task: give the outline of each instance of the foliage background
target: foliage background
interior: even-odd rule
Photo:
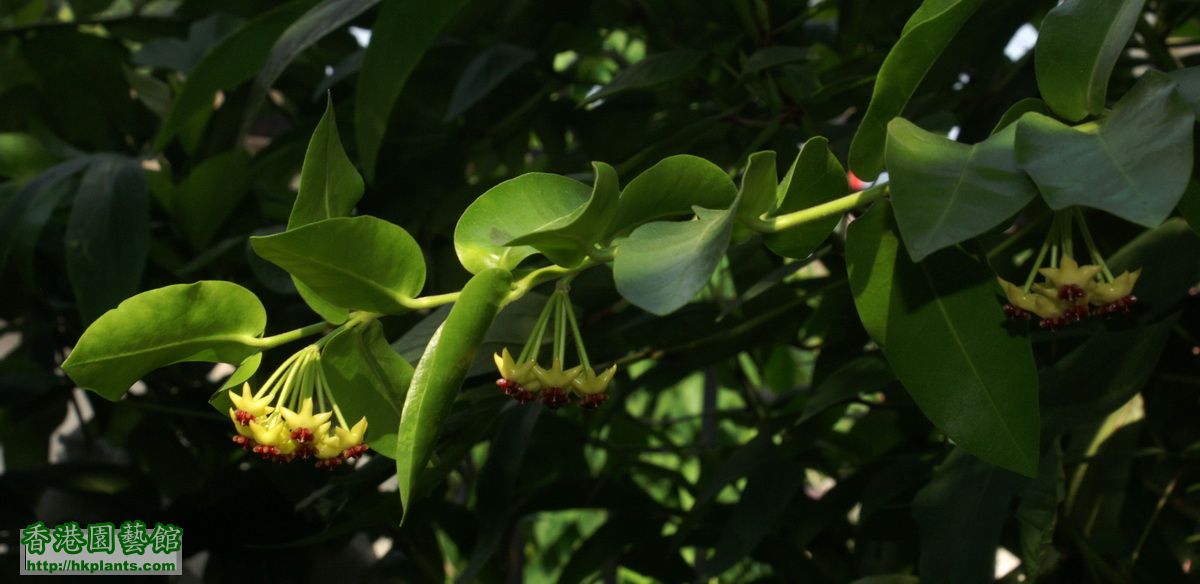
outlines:
[[[328,31],[312,25],[283,64],[246,49],[219,64],[216,108],[186,119],[174,139],[158,140],[165,118],[205,52],[279,4],[262,1],[3,0],[0,11],[0,438],[4,450],[0,484],[0,572],[16,574],[15,529],[34,521],[167,521],[184,527],[190,577],[216,582],[252,575],[263,580],[536,581],[740,581],[843,582],[890,573],[886,582],[990,580],[998,546],[1023,562],[1005,580],[1096,581],[1176,582],[1194,578],[1200,500],[1197,486],[1196,300],[1186,299],[1174,321],[1102,334],[1098,352],[1042,375],[1081,399],[1064,404],[1081,417],[1044,480],[1029,481],[954,452],[895,382],[859,324],[847,284],[840,236],[832,237],[811,262],[783,262],[757,243],[734,247],[702,301],[664,318],[652,317],[620,300],[605,269],[589,271],[573,284],[593,360],[625,363],[615,399],[598,413],[518,408],[502,399],[485,367],[465,387],[438,452],[446,476],[401,530],[391,462],[378,456],[350,475],[248,461],[228,440],[228,423],[205,403],[222,379],[205,366],[186,363],[155,372],[134,395],[114,404],[74,389],[57,365],[91,319],[135,292],[179,282],[226,278],[251,288],[268,307],[270,334],[314,321],[284,273],[253,256],[246,237],[284,227],[305,147],[330,94],[350,157],[365,169],[356,103],[382,80],[362,80],[364,32],[380,26],[373,2],[326,1]],[[457,12],[415,65],[396,102],[359,212],[397,222],[416,237],[427,256],[430,292],[456,290],[468,277],[455,258],[451,231],[462,210],[488,187],[526,171],[589,175],[590,160],[609,161],[625,181],[669,154],[696,153],[735,173],[751,151],[773,149],[786,161],[806,138],[823,134],[843,160],[883,59],[919,2],[909,0],[512,2],[472,0]],[[905,117],[972,143],[985,137],[1011,103],[1037,94],[1032,55],[1015,52],[1055,2],[994,0],[976,12],[924,80]],[[1145,65],[1171,66],[1171,50],[1188,65],[1199,29],[1194,1],[1151,1],[1148,16],[1115,70],[1112,95],[1122,95]],[[525,301],[510,308],[494,328],[487,349],[520,342],[538,307]],[[411,359],[420,354],[424,314],[385,320],[396,348]],[[133,161],[144,181],[85,184],[81,168]],[[1140,232],[1135,226],[1100,217],[1100,246],[1111,253]],[[660,62],[620,91],[588,96],[649,55]],[[1082,339],[1068,334],[1038,343],[1040,362],[1051,365]],[[1197,244],[1173,247],[1169,265],[1200,266]],[[281,66],[263,104],[253,76]],[[403,26],[436,21],[435,7],[423,7]],[[286,4],[289,24],[316,2]],[[269,48],[276,37],[259,30],[248,39]],[[404,57],[395,56],[393,78],[403,78]]]

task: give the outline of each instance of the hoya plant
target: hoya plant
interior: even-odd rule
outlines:
[[[209,552],[192,567],[213,582],[252,573],[318,582],[337,560],[339,580],[454,581],[1181,582],[1195,577],[1200,528],[1198,285],[1200,281],[1200,183],[1193,179],[1200,95],[1197,5],[1163,0],[845,2],[543,3],[302,0],[276,5],[71,1],[0,7],[0,150],[0,269],[4,270],[0,434],[13,524],[68,516],[89,500],[100,518],[131,509],[184,528],[184,553]],[[86,86],[96,98],[63,95]]]

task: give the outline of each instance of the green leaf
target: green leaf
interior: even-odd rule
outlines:
[[[620,191],[619,182],[616,172],[611,166],[601,162],[593,162],[595,179],[590,198],[572,212],[556,219],[546,225],[506,243],[506,246],[527,246],[532,247],[558,265],[569,267],[577,265],[601,240],[615,212]]]
[[[498,269],[489,269],[477,274],[466,284],[445,321],[430,340],[417,366],[402,410],[396,454],[398,489],[405,517],[411,512],[413,494],[418,478],[432,456],[437,438],[480,346],[510,289],[512,281],[511,273]]]
[[[991,135],[997,134],[1009,126],[1017,122],[1023,116],[1027,113],[1033,112],[1045,115],[1052,115],[1052,113],[1047,105],[1042,100],[1035,98],[1024,98],[1015,103],[1005,112],[992,131]]]
[[[778,186],[776,215],[802,210],[838,198],[850,193],[845,169],[828,148],[828,140],[819,136],[810,139],[803,145],[787,174]],[[835,215],[777,233],[765,235],[764,242],[768,248],[780,256],[799,259],[807,258],[827,239],[842,218]]]
[[[813,52],[807,47],[776,45],[759,49],[745,59],[741,72],[741,76],[747,76],[790,63],[814,59]]]
[[[364,193],[363,180],[346,154],[339,136],[332,99],[328,98],[326,110],[310,139],[302,167],[298,193],[288,221],[288,229],[331,218],[348,216]]]
[[[982,0],[925,0],[905,24],[901,36],[885,59],[876,77],[876,82],[868,108],[853,138],[849,157],[850,167],[861,180],[872,181],[879,175],[884,163],[884,150],[888,122],[901,114],[926,74],[965,22],[982,5]]]
[[[265,330],[266,314],[261,303],[253,293],[233,283],[220,281],[203,281],[190,284],[179,284],[144,292],[126,300],[100,317],[87,328],[63,364],[63,369],[75,383],[110,400],[118,400],[131,385],[152,370],[174,363],[189,361],[239,363],[260,350],[258,338]]]
[[[266,59],[272,46],[285,29],[312,4],[312,0],[296,0],[263,13],[208,50],[188,75],[187,82],[175,100],[155,139],[154,150],[160,150],[198,116],[212,110],[216,91],[231,89],[252,78]]]
[[[970,146],[953,141],[939,134],[929,132],[902,118],[896,118],[889,125],[886,157],[890,180],[891,199],[906,247],[913,260],[918,262],[934,252],[975,237],[995,227],[1018,212],[1038,195],[1033,184],[1018,166],[1014,146],[1017,128],[1011,125],[980,143]]]
[[[1016,141],[1018,161],[1034,180],[1049,206],[1054,209],[1083,205],[1103,210],[1135,223],[1149,227],[1157,226],[1171,213],[1186,188],[1193,162],[1193,142],[1194,112],[1175,90],[1175,84],[1164,74],[1149,71],[1115,107],[1112,112],[1097,122],[1071,128],[1049,117],[1034,113],[1025,115],[1018,124]]]
[[[228,409],[234,406],[229,396],[229,390],[239,388],[243,383],[247,383],[257,372],[261,365],[263,353],[259,352],[251,355],[242,361],[228,379],[211,395],[208,403],[223,417],[228,415]]]
[[[18,180],[22,180],[36,175],[54,163],[54,158],[45,149],[37,138],[27,133],[16,133],[6,132],[0,134],[0,176]]]
[[[368,417],[368,426],[365,440],[375,452],[394,459],[400,415],[414,368],[388,344],[379,321],[372,321],[368,325],[344,331],[333,337],[321,351],[321,366],[330,385],[330,389],[348,423],[355,424],[361,417]]]
[[[178,223],[194,249],[203,250],[207,248],[222,226],[250,189],[250,157],[243,149],[235,149],[217,155],[202,162],[178,185],[172,197],[171,206]]]
[[[288,228],[292,229],[321,220],[348,216],[364,193],[363,180],[345,153],[338,132],[332,98],[327,98],[327,108],[309,142],[301,172],[299,191],[288,221]],[[293,278],[297,291],[309,306],[326,320],[333,323],[343,323],[348,316],[348,311],[329,302],[303,283]]]
[[[356,17],[377,4],[380,0],[323,0],[289,25],[271,47],[269,54],[259,67],[243,117],[241,135],[247,133],[270,89],[292,61],[327,35],[341,28]]]
[[[741,186],[738,196],[740,202],[735,216],[738,221],[752,221],[773,210],[776,204],[776,192],[778,188],[778,178],[776,166],[776,154],[773,150],[753,153],[748,159],[747,165],[743,173]]]
[[[701,63],[705,53],[691,50],[674,50],[650,55],[618,72],[608,84],[584,99],[584,104],[618,95],[629,91],[647,89],[678,80],[686,76]]]
[[[812,393],[804,403],[803,411],[795,423],[802,423],[837,404],[848,401],[862,394],[880,391],[895,380],[895,376],[879,354],[867,354],[853,360],[839,368],[813,388]]]
[[[714,164],[702,158],[689,155],[676,155],[664,159],[640,174],[626,185],[618,201],[616,214],[608,230],[608,239],[626,234],[640,224],[660,218],[689,214],[694,206],[710,209],[723,209],[729,207],[736,197],[738,190],[726,172]]]
[[[1178,91],[1192,107],[1195,114],[1200,118],[1200,66],[1194,66],[1169,72],[1168,75],[1176,82]]]
[[[1061,446],[1056,442],[1043,454],[1037,479],[1030,482],[1019,495],[1021,501],[1016,512],[1020,537],[1019,555],[1024,573],[1029,580],[1034,581],[1049,571],[1058,559],[1053,544],[1053,538],[1057,523],[1059,504],[1063,501],[1065,476],[1063,471]]]
[[[1200,181],[1193,178],[1189,183],[1177,206],[1177,210],[1194,232],[1200,235]]]
[[[1008,334],[1003,326],[1005,318],[998,299],[999,290],[990,271],[956,249],[943,250],[916,264],[897,252],[896,229],[889,205],[880,202],[851,226],[847,243],[847,263],[852,291],[864,326],[881,347],[893,371],[927,417],[961,448],[991,463],[1031,476],[1037,471],[1040,434],[1037,373],[1029,340],[1026,336]]]
[[[88,167],[96,158],[86,156],[68,160],[50,168],[19,186],[11,181],[4,184],[13,192],[0,204],[0,271],[4,268],[12,250],[24,248],[26,262],[32,265],[33,254],[38,237],[61,200],[76,189],[69,179]]]
[[[696,219],[678,222],[653,222],[640,226],[621,243],[617,250],[613,265],[614,278],[618,292],[636,306],[657,315],[666,315],[686,305],[707,284],[729,245],[731,238],[735,208],[724,210],[714,210],[695,207]]]
[[[91,165],[83,176],[67,225],[64,241],[64,250],[67,272],[83,322],[90,322],[138,290],[150,248],[150,197],[142,170],[136,161],[115,157],[102,158]]]
[[[425,262],[420,247],[403,228],[369,215],[350,218],[335,218],[313,223],[275,235],[252,237],[251,244],[259,256],[283,268],[322,297],[340,307],[386,314],[408,312],[403,302],[418,296],[425,282]]]
[[[507,246],[523,236],[544,229],[556,230],[555,220],[572,221],[573,213],[588,205],[591,189],[582,183],[559,175],[540,173],[528,173],[498,184],[483,194],[466,209],[459,219],[454,232],[455,249],[460,262],[469,272],[476,273],[495,267],[510,270],[516,268],[524,259],[539,251],[531,245]],[[598,214],[605,215],[610,212],[597,205]],[[579,212],[579,218],[590,211],[586,208]],[[594,199],[596,203],[604,203],[603,199]],[[562,240],[554,237],[556,244]]]
[[[1067,120],[1078,121],[1090,115],[1099,115],[1104,111],[1109,80],[1115,64],[1131,36],[1145,0],[1067,0],[1060,3],[1045,16],[1040,26],[1035,53],[1036,76],[1041,95],[1054,112]]]
[[[536,57],[537,53],[528,49],[504,43],[489,47],[474,58],[467,66],[452,92],[449,105],[444,119],[449,121],[464,113],[489,94],[507,78]]]
[[[919,527],[921,547],[919,570],[922,582],[927,584],[981,582],[993,582],[996,552],[1012,499],[1024,481],[1018,476],[974,458],[961,449],[955,449],[937,469],[931,481],[918,492],[913,502],[913,513]]]
[[[359,158],[368,178],[374,178],[379,152],[395,102],[400,95],[409,77],[433,41],[469,0],[450,0],[435,2],[426,2],[419,0],[391,0],[384,2],[372,27],[372,37],[363,59],[362,68],[358,78],[355,106],[355,124]]]
[[[747,483],[727,523],[723,528],[712,558],[703,565],[704,573],[714,577],[721,574],[749,555],[767,536],[782,516],[804,482],[805,472],[803,465],[789,458],[782,448],[774,447],[749,473],[746,479]]]

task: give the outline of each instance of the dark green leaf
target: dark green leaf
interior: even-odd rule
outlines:
[[[1058,4],[1042,20],[1035,52],[1035,63],[1038,86],[1044,100],[1060,116],[1073,122],[1103,112],[1106,104],[1106,94],[1112,70],[1130,37],[1141,12],[1145,0],[1068,0]]]
[[[367,48],[358,82],[355,106],[355,124],[360,161],[369,180],[374,177],[379,152],[395,102],[400,95],[408,78],[430,45],[468,0],[451,0],[435,2],[426,2],[419,0],[391,0],[383,4],[373,26],[371,43]]]
[[[90,322],[138,290],[149,251],[150,239],[150,198],[142,170],[136,161],[108,156],[93,163],[83,176],[67,226],[64,243],[67,274],[73,287],[78,308],[84,322]]]
[[[905,25],[900,38],[889,53],[878,73],[870,104],[854,136],[849,155],[850,167],[861,180],[871,181],[877,177],[883,166],[887,126],[891,119],[901,114],[925,75],[966,21],[982,5],[982,0],[925,0]]]
[[[362,417],[368,418],[368,426],[365,440],[374,451],[390,458],[395,458],[396,434],[405,396],[413,374],[413,367],[392,349],[383,335],[383,329],[377,320],[368,325],[348,330],[334,336],[321,351],[321,365],[337,404],[349,424],[355,424]]]
[[[1026,114],[1017,125],[1017,156],[1021,165],[1033,179],[1051,208],[1055,210],[1078,204],[1100,209],[1149,228],[1159,225],[1174,208],[1186,187],[1192,166],[1194,113],[1175,89],[1175,85],[1166,75],[1150,72],[1099,122],[1070,127],[1046,116],[1034,113]]]
[[[1019,495],[1021,501],[1015,515],[1020,527],[1020,556],[1024,573],[1029,581],[1034,581],[1052,568],[1058,557],[1053,545],[1053,537],[1057,524],[1058,508],[1064,497],[1064,476],[1061,448],[1056,441],[1043,455],[1037,478],[1029,483]]]
[[[237,149],[216,155],[199,164],[177,187],[171,200],[171,205],[178,223],[195,250],[203,250],[210,244],[226,220],[248,192],[250,184],[249,168],[251,160],[245,150]]]
[[[190,73],[186,84],[175,100],[155,139],[155,149],[160,150],[198,116],[212,109],[217,91],[230,89],[253,77],[266,59],[272,46],[285,29],[312,4],[312,0],[295,0],[264,13],[250,21],[206,52]]]
[[[1018,212],[1037,195],[1033,184],[1018,166],[1014,146],[1017,128],[1011,125],[983,142],[970,146],[953,141],[941,135],[923,130],[905,119],[897,117],[889,124],[887,146],[887,165],[890,177],[891,199],[907,250],[914,261],[919,261],[934,252],[977,236],[995,227]]]
[[[462,114],[488,95],[507,78],[536,57],[536,52],[524,48],[502,43],[488,48],[478,55],[469,63],[456,85],[451,96],[445,119],[450,120]]]
[[[341,28],[356,17],[377,4],[380,0],[322,0],[319,4],[309,10],[289,25],[278,38],[272,47],[269,54],[258,69],[246,111],[243,117],[242,135],[247,133],[270,89],[289,64],[302,53],[330,33]]]
[[[692,69],[699,65],[703,57],[703,52],[688,50],[676,50],[651,55],[618,72],[609,83],[585,99],[585,103],[611,97],[629,91],[647,89],[678,80],[690,74]]]
[[[992,463],[1031,476],[1036,473],[1040,439],[1037,373],[1028,337],[1007,334],[994,278],[990,272],[957,249],[944,250],[916,264],[896,252],[896,228],[887,203],[878,203],[851,227],[846,247],[851,286],[863,323],[881,346],[895,374],[928,418],[960,447]]]

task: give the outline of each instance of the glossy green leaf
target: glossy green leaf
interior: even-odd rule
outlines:
[[[310,139],[301,172],[299,190],[288,221],[289,229],[326,219],[348,216],[364,193],[363,180],[345,153],[338,131],[331,97],[327,102],[326,111]],[[348,311],[329,302],[303,283],[293,278],[297,291],[309,306],[329,322],[340,323],[346,320]]]
[[[488,95],[508,77],[535,58],[537,53],[528,49],[508,44],[502,43],[490,47],[474,58],[467,66],[452,92],[445,120],[451,120],[462,114]]]
[[[1130,38],[1145,0],[1064,0],[1042,19],[1035,51],[1035,63],[1038,86],[1044,100],[1060,117],[1073,121],[1102,113],[1106,105],[1106,93],[1113,68]]]
[[[739,204],[735,218],[740,221],[753,220],[773,210],[776,204],[776,192],[778,188],[778,178],[776,166],[776,153],[771,151],[753,153],[749,158],[743,174],[739,195]]]
[[[250,159],[245,150],[235,149],[214,156],[197,165],[175,190],[170,202],[176,219],[192,246],[199,251],[205,249],[212,241],[230,215],[248,192],[250,185]]]
[[[1193,163],[1193,139],[1194,115],[1189,105],[1175,90],[1175,84],[1165,75],[1150,71],[1100,122],[1070,127],[1044,115],[1028,114],[1018,123],[1016,143],[1018,161],[1034,180],[1049,206],[1055,210],[1079,204],[1100,209],[1149,228],[1160,224],[1175,207],[1186,187]]]
[[[656,315],[666,315],[686,305],[707,284],[730,243],[735,209],[713,210],[696,207],[696,219],[685,221],[669,221],[648,223],[637,228],[618,247],[613,265],[614,278],[618,292],[633,304]]]
[[[355,98],[355,126],[359,158],[368,179],[374,177],[379,152],[393,108],[409,77],[431,44],[468,0],[450,0],[435,2],[426,2],[419,0],[391,0],[384,2],[372,27],[372,38],[364,56]]]
[[[1200,182],[1192,178],[1189,183],[1177,206],[1177,210],[1194,232],[1200,235]]]
[[[418,296],[425,282],[425,263],[420,247],[403,228],[369,215],[350,218],[335,218],[313,223],[275,235],[252,237],[250,242],[258,255],[284,269],[324,298],[341,307],[387,314],[406,312],[404,301]]]
[[[861,180],[872,181],[879,175],[884,163],[884,151],[888,122],[901,114],[928,71],[966,21],[983,4],[982,0],[925,0],[906,23],[900,37],[884,61],[879,71],[869,106],[853,138],[849,158],[849,166]]]
[[[572,214],[587,204],[592,190],[582,183],[559,175],[540,173],[528,173],[501,183],[490,189],[473,202],[459,218],[454,234],[455,250],[460,261],[469,272],[476,273],[495,267],[510,270],[515,268],[527,257],[539,251],[534,247],[528,245],[510,246],[506,245],[527,234],[544,229],[557,230],[556,220],[571,221]],[[602,215],[610,212],[597,205],[596,210]],[[590,213],[587,208],[578,214]],[[602,199],[595,199],[595,203],[603,203]],[[557,244],[562,238],[552,238]]]
[[[788,172],[778,186],[776,214],[783,214],[801,210],[839,198],[849,193],[846,171],[828,147],[828,140],[819,136],[810,139],[803,145]],[[774,252],[784,257],[803,259],[812,254],[829,236],[841,220],[841,216],[831,216],[784,231],[764,236],[764,243]]]
[[[846,247],[850,283],[863,324],[881,346],[891,368],[926,416],[961,448],[989,462],[1031,476],[1036,474],[1040,441],[1037,373],[1028,337],[1009,334],[1003,326],[1005,318],[997,297],[1000,292],[990,271],[956,249],[947,249],[916,264],[897,252],[896,227],[888,204],[878,202],[866,215],[851,225]]]
[[[725,209],[736,199],[738,189],[725,171],[705,159],[689,155],[676,155],[664,159],[640,174],[626,185],[618,201],[616,214],[608,230],[609,238],[626,234],[642,223],[666,217],[690,214],[694,205],[708,209]]]
[[[259,339],[265,328],[266,314],[262,304],[253,293],[233,283],[218,281],[202,281],[197,283],[173,285],[145,292],[128,299],[93,322],[83,334],[63,364],[63,369],[79,387],[94,391],[109,400],[118,400],[131,385],[152,370],[169,364],[186,361],[238,363],[260,350]]]
[[[413,367],[390,346],[383,334],[382,325],[377,321],[337,334],[321,351],[321,366],[330,385],[330,389],[348,423],[353,424],[363,417],[368,417],[368,426],[365,441],[374,451],[390,458],[395,458],[397,429],[406,393],[413,374]]]
[[[413,493],[420,475],[432,456],[437,438],[455,400],[482,341],[500,309],[501,304],[509,292],[512,281],[511,273],[498,269],[488,269],[477,274],[466,284],[445,321],[430,340],[416,368],[402,411],[396,453],[398,488],[405,518],[411,512]]]
[[[506,243],[507,246],[527,246],[532,247],[558,265],[570,267],[578,264],[600,242],[615,212],[620,191],[619,180],[615,170],[603,162],[593,162],[595,179],[590,198],[572,212],[552,221],[548,224]]]
[[[1052,115],[1052,113],[1047,105],[1041,99],[1035,98],[1025,98],[1015,103],[1005,112],[992,131],[992,135],[998,134],[1003,130],[1016,122],[1027,113],[1033,112],[1045,115]]]
[[[229,396],[229,390],[233,389],[239,392],[243,383],[247,383],[259,371],[264,353],[254,353],[242,361],[230,376],[210,397],[208,403],[223,417],[228,415],[228,409],[234,406]]]
[[[155,139],[154,150],[160,150],[199,115],[212,109],[216,93],[221,90],[229,90],[252,78],[267,58],[272,46],[285,29],[312,4],[312,0],[296,0],[268,11],[248,22],[218,44],[209,49],[189,73],[186,84],[175,100]]]
[[[919,261],[934,252],[978,236],[1013,216],[1038,195],[1034,185],[1018,166],[1014,147],[1017,128],[1011,125],[982,142],[970,146],[953,141],[937,133],[929,132],[902,118],[896,118],[889,125],[886,157],[890,180],[891,199],[906,248],[913,260]]]
[[[701,63],[705,53],[691,50],[675,50],[650,55],[617,73],[610,82],[584,100],[584,103],[592,102],[635,90],[648,89],[684,78]]]
[[[377,4],[380,0],[322,0],[289,25],[276,40],[267,57],[261,64],[253,84],[247,107],[243,115],[242,135],[247,133],[267,95],[272,86],[292,61],[327,35],[343,27],[356,17]]]
[[[913,512],[920,530],[921,551],[919,571],[922,583],[939,584],[993,581],[996,552],[1013,497],[1025,481],[1018,476],[974,458],[962,449],[955,449],[937,469],[932,480],[919,491],[913,502]]]
[[[115,157],[99,159],[89,167],[81,180],[64,236],[64,249],[67,272],[83,322],[90,322],[138,290],[150,248],[150,198],[142,170],[136,161]]]

